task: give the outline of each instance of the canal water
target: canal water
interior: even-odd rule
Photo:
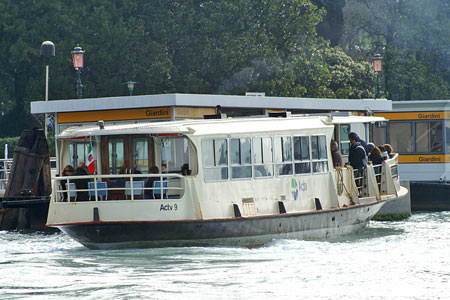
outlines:
[[[38,233],[0,232],[0,299],[198,299],[408,299],[450,299],[450,212],[435,213],[416,213],[408,220],[396,222],[371,222],[362,232],[331,241],[307,241],[279,240],[258,248],[204,248],[200,247],[96,251],[85,248],[61,233],[46,234]]]

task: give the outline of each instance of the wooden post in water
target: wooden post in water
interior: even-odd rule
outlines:
[[[51,192],[50,156],[49,149],[43,130],[34,129],[36,130],[24,130],[18,143],[14,151],[14,157],[10,172],[5,197],[36,196],[49,196]],[[33,226],[30,221],[30,216],[34,216],[33,211],[34,209],[41,211],[38,207],[34,208],[16,208],[4,210],[0,221],[0,229],[25,229]]]
[[[14,150],[14,157],[12,165],[10,171],[10,176],[7,185],[6,191],[4,197],[13,197],[19,195],[22,189],[23,184],[24,180],[24,172],[27,166],[28,156],[34,143],[34,132],[31,130],[24,130],[22,133],[18,143]]]

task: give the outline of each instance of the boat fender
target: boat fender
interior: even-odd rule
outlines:
[[[322,210],[322,208],[321,203],[319,198],[315,198],[315,204],[316,210]]]
[[[286,212],[285,205],[284,207],[284,202],[282,201],[278,201],[279,211],[280,214],[285,214]]]
[[[98,207],[94,207],[93,210],[93,220],[94,222],[98,222],[99,220],[99,211]]]
[[[234,215],[236,218],[240,218],[241,216],[241,214],[238,204],[233,204]]]

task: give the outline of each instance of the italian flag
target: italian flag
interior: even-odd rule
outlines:
[[[89,144],[88,153],[88,159],[87,166],[90,173],[90,174],[94,174],[95,170],[95,167],[94,158],[92,144]]]

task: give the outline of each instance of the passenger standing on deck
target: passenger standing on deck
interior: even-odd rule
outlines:
[[[379,148],[375,147],[374,147],[369,154],[368,159],[370,161],[374,164],[372,165],[381,165],[384,160],[384,159],[381,152]]]
[[[384,144],[383,146],[385,149],[387,153],[389,158],[393,158],[395,155],[395,154],[391,145],[389,144]]]
[[[332,140],[330,146],[332,156],[333,166],[336,167],[342,167],[342,155],[340,151],[338,149],[338,145],[336,141]]]
[[[349,138],[351,145],[349,152],[349,162],[351,166],[355,169],[361,170],[366,167],[367,163],[367,156],[365,148],[362,145],[358,139],[359,139],[357,135],[353,132],[349,134]]]
[[[380,150],[380,151],[382,154],[383,159],[386,160],[389,158],[388,154],[385,148],[383,147],[385,146],[380,145],[376,147]]]
[[[350,132],[352,133],[349,133],[349,137],[352,136],[353,136],[357,139],[355,140],[360,143],[363,147],[366,153],[368,153],[367,147],[367,143],[358,136],[359,135],[354,132]]]

